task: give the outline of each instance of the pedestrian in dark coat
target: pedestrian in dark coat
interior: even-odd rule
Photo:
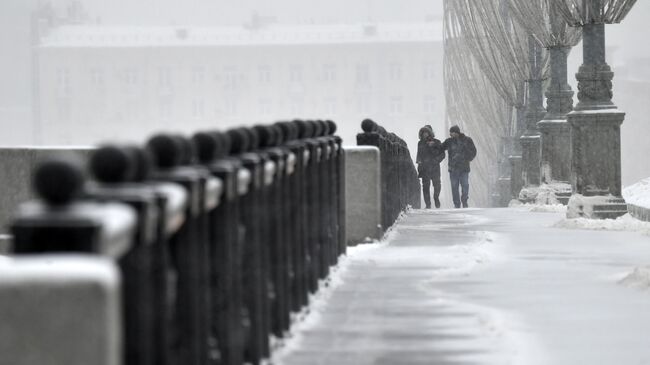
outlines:
[[[440,174],[440,163],[445,159],[445,153],[441,142],[435,138],[435,134],[430,126],[425,126],[419,130],[419,136],[418,149],[416,159],[418,166],[418,176],[422,182],[422,189],[426,208],[431,208],[431,202],[430,189],[432,184],[434,189],[434,201],[436,208],[440,208],[440,202],[439,197],[441,189]]]
[[[450,177],[453,201],[455,208],[463,207],[468,208],[469,185],[470,162],[476,157],[477,151],[472,139],[461,132],[459,126],[454,126],[450,128],[450,138],[446,139],[442,144],[442,148],[448,151],[448,169]],[[459,193],[459,184],[462,191],[462,194]]]

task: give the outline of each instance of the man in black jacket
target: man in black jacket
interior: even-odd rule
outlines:
[[[476,157],[477,152],[473,140],[469,137],[463,134],[458,126],[454,126],[450,128],[450,137],[442,144],[442,148],[448,151],[448,168],[450,177],[453,201],[455,208],[461,208],[461,203],[464,208],[468,208],[470,162]],[[462,196],[459,192],[459,184],[462,190]]]
[[[435,134],[430,126],[425,126],[419,130],[419,136],[418,149],[416,159],[418,166],[418,176],[422,182],[422,188],[426,209],[431,208],[430,188],[432,184],[434,188],[434,201],[436,208],[440,208],[440,204],[439,197],[441,189],[440,174],[440,163],[445,159],[445,153],[441,143],[438,139],[435,139]]]

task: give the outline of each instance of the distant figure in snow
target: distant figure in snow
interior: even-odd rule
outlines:
[[[477,151],[472,139],[461,132],[459,126],[452,126],[450,129],[450,138],[446,139],[442,144],[442,149],[448,151],[448,169],[450,177],[453,201],[455,208],[460,208],[462,203],[463,208],[468,208],[470,162],[476,157]],[[459,192],[459,184],[462,190],[462,196]]]
[[[445,159],[445,153],[440,140],[436,139],[431,125],[427,125],[419,130],[419,139],[416,160],[418,167],[418,176],[421,180],[422,184],[422,190],[425,202],[426,209],[431,208],[431,204],[430,189],[432,184],[434,189],[434,202],[436,208],[440,208],[440,202],[439,197],[441,189],[440,170],[440,163]]]

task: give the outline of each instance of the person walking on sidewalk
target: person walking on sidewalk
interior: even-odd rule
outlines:
[[[426,209],[431,208],[431,202],[430,189],[432,184],[434,189],[434,203],[436,208],[440,208],[440,202],[439,197],[441,189],[440,170],[440,163],[445,159],[445,153],[440,140],[436,139],[432,127],[427,125],[419,130],[419,139],[416,160],[418,167],[418,176],[421,180],[422,184],[422,190]]]
[[[460,208],[462,203],[463,208],[468,208],[470,162],[476,157],[477,151],[473,140],[469,137],[462,133],[458,126],[452,126],[450,129],[450,138],[446,139],[442,144],[442,148],[448,151],[448,169],[450,176],[452,195],[455,208]],[[462,195],[459,191],[459,184],[462,191]]]

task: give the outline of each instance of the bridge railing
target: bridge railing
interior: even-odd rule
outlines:
[[[380,150],[381,172],[381,180],[382,226],[385,231],[395,222],[401,212],[410,206],[417,209],[421,208],[420,189],[417,171],[405,141],[393,133],[388,132],[381,126],[371,120],[365,119],[361,125],[363,132],[357,135],[357,145],[362,146],[375,146]]]
[[[41,164],[35,175],[33,183],[41,199],[21,205],[11,226],[13,240],[11,260],[18,261],[44,256],[53,262],[75,256],[104,258],[114,263],[121,276],[120,292],[122,311],[101,314],[105,319],[120,317],[119,327],[111,327],[123,348],[107,345],[104,359],[91,358],[83,343],[74,344],[67,352],[66,364],[228,364],[259,363],[270,355],[271,336],[283,337],[289,329],[292,314],[300,311],[345,250],[344,157],[340,138],[334,135],[337,126],[332,122],[296,121],[217,132],[200,132],[191,137],[160,134],[151,138],[145,146],[108,145],[95,150],[86,169],[71,161],[54,160]],[[51,322],[34,319],[28,338],[13,338],[6,347],[13,348],[12,364],[29,364],[35,353],[66,342],[65,333],[52,333]],[[40,342],[28,353],[21,353],[26,345],[22,341]],[[95,178],[91,184],[84,181],[85,169]],[[0,278],[0,297],[7,287]],[[88,338],[87,344],[96,344],[97,338]],[[85,354],[72,361],[77,352]]]

